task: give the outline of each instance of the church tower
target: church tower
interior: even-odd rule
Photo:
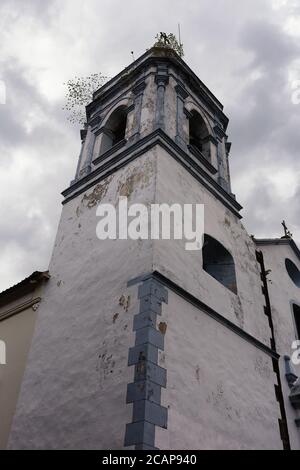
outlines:
[[[74,180],[64,192],[63,208],[49,269],[50,278],[45,287],[9,442],[10,449],[274,449],[289,448],[290,441],[279,367],[279,355],[270,339],[272,335],[270,320],[265,311],[266,299],[257,247],[241,223],[240,206],[232,192],[228,159],[231,145],[226,134],[228,120],[219,101],[171,47],[152,48],[94,93],[93,100],[87,107],[87,124],[81,132],[82,146]],[[203,250],[186,251],[184,239],[116,239],[99,240],[96,234],[98,204],[117,205],[120,197],[127,197],[128,204],[205,204],[205,231]]]

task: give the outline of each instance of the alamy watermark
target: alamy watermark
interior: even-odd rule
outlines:
[[[292,349],[294,350],[291,356],[291,360],[294,365],[300,365],[300,340],[294,340],[292,344]]]
[[[204,231],[204,204],[184,204],[174,203],[171,205],[165,203],[161,204],[150,204],[149,206],[137,203],[129,205],[127,197],[119,197],[117,208],[111,204],[99,204],[96,211],[96,215],[102,218],[97,224],[96,231],[97,237],[101,240],[111,239],[156,240],[160,239],[167,240],[173,239],[181,240],[185,240],[185,250],[202,250]]]
[[[0,340],[0,365],[6,365],[6,343],[2,340]]]
[[[0,105],[2,105],[6,104],[6,86],[4,81],[0,79]]]

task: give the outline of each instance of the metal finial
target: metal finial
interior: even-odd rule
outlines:
[[[284,230],[284,236],[281,238],[292,238],[292,233],[289,231],[285,221],[284,219],[281,224],[283,226]]]

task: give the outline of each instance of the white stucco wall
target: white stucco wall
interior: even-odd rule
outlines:
[[[160,366],[167,368],[167,387],[162,396],[162,404],[168,407],[168,429],[156,428],[156,445],[163,449],[282,449],[278,426],[279,410],[274,391],[274,376],[271,358],[196,308],[174,293],[170,292],[168,304],[163,306],[163,313],[159,320],[167,324],[165,339],[165,350],[160,356]]]
[[[138,312],[137,285],[127,288],[127,282],[139,275],[157,270],[236,325],[270,347],[270,328],[263,308],[265,303],[254,243],[245,230],[240,220],[194,178],[164,150],[157,146],[87,190],[64,205],[49,270],[51,275],[38,311],[36,327],[8,445],[12,449],[118,449],[123,447],[126,424],[132,421],[132,405],[126,405],[126,385],[133,381],[133,367],[127,367],[128,351],[135,341],[135,334],[132,330],[133,316]],[[169,291],[169,304],[163,306],[163,313],[157,322],[166,322],[165,351],[160,353],[160,365],[167,369],[167,388],[163,391],[162,404],[169,408],[168,429],[156,428],[156,446],[166,449],[282,449],[278,425],[279,409],[274,390],[276,379],[269,356],[174,293]],[[108,202],[116,205],[120,196],[127,196],[130,203],[197,203],[205,205],[205,232],[223,244],[234,257],[237,281],[237,295],[226,288],[202,269],[202,252],[185,250],[185,240],[157,241],[112,240],[100,241],[96,236],[96,209],[98,204]],[[292,326],[289,299],[299,299],[299,291],[289,285],[282,268],[283,252],[266,250],[266,268],[272,268],[270,290],[277,344],[280,354],[289,353]],[[113,107],[125,100],[129,106],[134,100],[131,88],[145,77],[140,124],[140,137],[145,137],[154,130],[157,101],[156,67],[150,64],[130,83],[128,70],[123,73],[119,88],[95,107],[94,111],[106,119]],[[175,86],[184,76],[178,76],[174,66],[169,66],[170,75],[164,97],[165,131],[171,139],[175,139],[177,97]],[[190,88],[191,80],[184,83],[189,95],[185,103],[187,111],[199,106],[211,130],[217,123],[215,109]],[[99,155],[101,137],[94,138],[89,127],[84,146],[80,169]],[[128,117],[126,137],[130,138],[137,126],[132,109]],[[185,137],[188,144],[188,121],[185,117],[182,123]],[[289,423],[294,426],[294,410],[287,408]],[[290,438],[296,448],[298,435],[294,427]],[[212,161],[217,167],[217,155],[214,151]],[[225,157],[225,136],[221,146]],[[104,87],[108,90],[119,78]],[[285,382],[286,407],[289,407]]]
[[[292,281],[287,272],[285,265],[285,259],[288,258],[294,262],[296,266],[300,269],[300,264],[299,260],[289,245],[275,245],[263,246],[259,245],[258,249],[262,251],[264,256],[265,269],[270,271],[268,275],[268,287],[270,298],[276,343],[276,347],[281,357],[280,363],[283,391],[289,428],[289,433],[292,447],[295,449],[300,449],[300,429],[297,429],[294,420],[300,417],[300,412],[295,410],[291,405],[288,398],[290,391],[285,376],[285,366],[283,358],[284,355],[292,356],[293,351],[291,347],[293,342],[296,338],[296,333],[290,301],[292,301],[300,305],[300,289]],[[300,366],[294,365],[295,372],[300,378]]]
[[[144,137],[150,133],[154,130],[155,122],[156,98],[157,85],[154,79],[154,75],[150,75],[146,80],[146,87],[143,94],[142,108],[140,122],[140,136]]]
[[[43,300],[38,311],[37,325],[8,445],[12,449],[109,449],[123,448],[125,424],[131,422],[132,416],[131,406],[125,405],[127,384],[133,380],[133,368],[127,367],[128,350],[134,343],[135,336],[132,330],[133,314],[137,312],[137,301],[127,288],[127,281],[139,274],[152,269],[152,258],[151,241],[112,240],[100,241],[96,236],[96,208],[99,201],[116,203],[119,195],[128,195],[130,202],[149,202],[153,199],[155,183],[155,151],[153,150],[101,183],[66,204],[63,209],[50,266],[51,279],[45,289]]]
[[[185,240],[163,240],[154,242],[154,268],[173,280],[198,298],[203,302],[264,343],[269,346],[270,331],[267,319],[263,312],[264,298],[262,294],[260,275],[255,253],[255,247],[251,238],[247,233],[239,219],[201,185],[163,150],[159,150],[156,198],[157,203],[204,204],[205,216],[205,232],[223,244],[232,255],[235,262],[238,294],[236,295],[221,284],[202,269],[202,251],[186,251],[185,246]]]
[[[132,331],[133,315],[138,312],[137,285],[127,289],[127,281],[146,272],[157,270],[244,330],[269,346],[270,330],[263,310],[264,302],[259,271],[255,256],[255,246],[239,220],[160,147],[156,147],[64,205],[50,267],[51,278],[46,287],[44,297],[39,309],[35,333],[9,441],[9,448],[61,449],[118,449],[123,447],[125,427],[132,419],[132,405],[125,405],[127,384],[133,381],[133,367],[127,367],[128,349],[134,345],[135,335]],[[160,366],[167,368],[167,389],[163,392],[162,404],[169,407],[168,430],[156,429],[156,446],[167,449],[282,448],[278,427],[279,409],[274,390],[276,379],[269,356],[170,291],[169,304],[163,306],[163,315],[157,319],[166,323],[165,351],[160,354]],[[201,251],[185,251],[184,240],[168,241],[136,241],[132,240],[100,241],[96,238],[96,206],[101,202],[117,203],[119,196],[127,196],[130,202],[205,203],[205,231],[218,240],[231,252],[235,260],[238,290],[237,296],[202,270]]]
[[[6,448],[12,421],[15,411],[24,371],[36,320],[38,303],[25,309],[18,313],[5,318],[0,321],[0,339],[5,342],[6,348],[6,364],[0,364],[0,451]],[[30,293],[0,308],[0,315],[12,308],[19,306],[33,298],[33,294]],[[38,288],[34,293],[34,297],[39,295]]]

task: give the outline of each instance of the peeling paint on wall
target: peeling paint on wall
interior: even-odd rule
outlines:
[[[126,312],[128,311],[130,304],[130,295],[127,296],[123,295],[122,295],[119,300],[119,305],[123,307]]]
[[[120,179],[117,191],[118,196],[124,196],[130,199],[131,195],[137,188],[142,189],[146,186],[148,186],[150,182],[153,175],[153,165],[151,161],[146,161],[142,168],[134,168],[134,170],[125,175],[125,178]]]

